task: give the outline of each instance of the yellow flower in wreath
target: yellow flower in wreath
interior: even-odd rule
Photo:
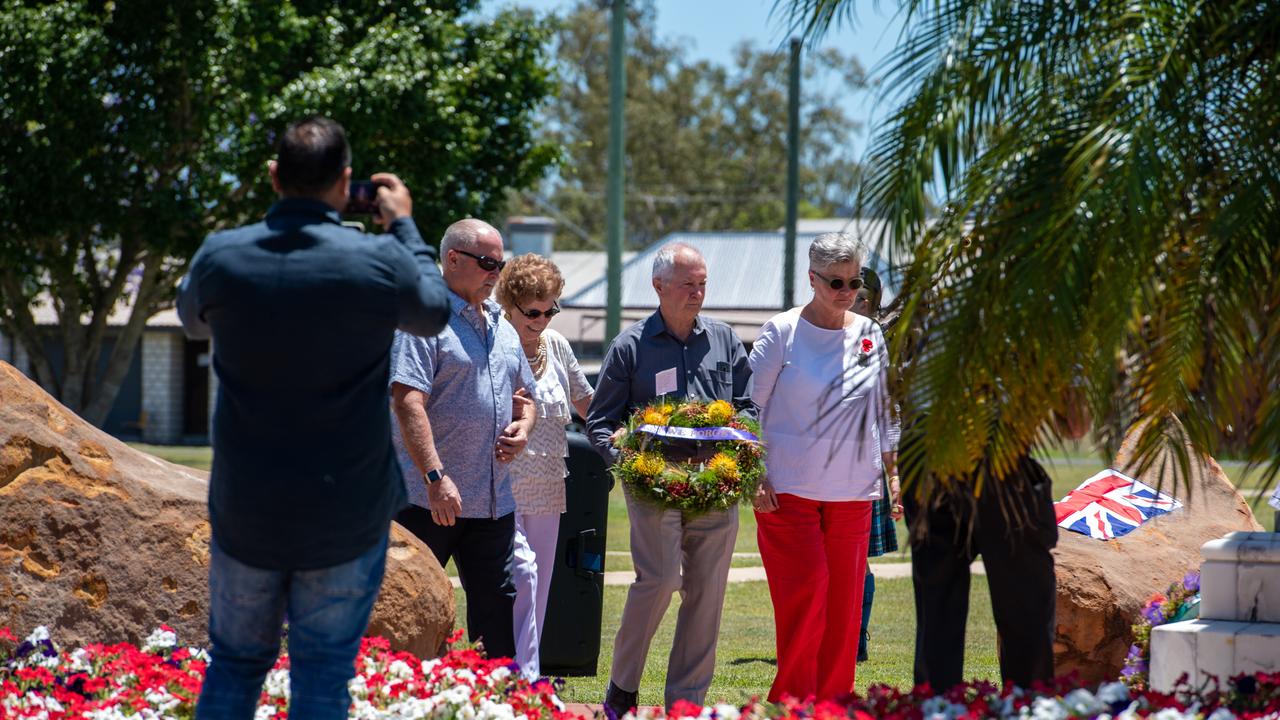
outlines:
[[[734,411],[733,407],[729,402],[722,400],[716,400],[708,405],[706,409],[706,415],[708,420],[712,425],[721,426],[728,422],[734,416]]]
[[[669,424],[669,413],[665,413],[657,409],[649,409],[644,412],[643,421],[646,424],[665,426]]]
[[[717,476],[723,479],[737,479],[739,476],[739,468],[735,459],[725,453],[721,452],[712,457],[708,463],[708,468],[712,470]]]
[[[666,467],[665,459],[660,455],[656,453],[641,453],[635,457],[632,463],[632,470],[640,475],[648,477],[654,477],[662,473]]]

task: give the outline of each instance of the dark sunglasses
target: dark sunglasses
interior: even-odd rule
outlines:
[[[484,271],[489,272],[500,271],[505,267],[506,261],[495,259],[487,256],[474,254],[460,249],[455,249],[454,251],[475,259],[479,267]]]
[[[545,311],[536,309],[532,310],[525,310],[517,305],[514,306],[528,319],[537,319],[545,315],[549,319],[560,313],[561,310],[557,303],[553,303],[553,307]]]
[[[855,291],[863,287],[865,281],[860,277],[854,277],[847,280],[836,277],[828,277],[816,271],[810,270],[810,272],[817,276],[829,285],[831,289],[838,291],[844,289],[847,283],[848,288]]]

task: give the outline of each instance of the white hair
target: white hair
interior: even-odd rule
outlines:
[[[458,249],[467,250],[473,249],[481,236],[491,233],[500,235],[494,227],[484,221],[472,218],[467,218],[453,223],[446,230],[442,238],[440,246],[440,255],[442,259],[449,251]]]
[[[699,260],[703,260],[703,256],[697,249],[690,245],[682,242],[671,242],[660,248],[655,255],[653,263],[652,278],[658,280],[666,281],[671,279],[677,257],[683,250],[696,256]]]
[[[865,265],[868,254],[868,248],[864,242],[845,232],[829,232],[817,236],[811,243],[808,253],[811,268],[821,270],[836,264],[854,262],[861,266]]]

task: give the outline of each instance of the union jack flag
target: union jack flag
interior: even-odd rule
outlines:
[[[1134,530],[1147,520],[1183,507],[1180,501],[1114,469],[1106,469],[1089,478],[1054,506],[1059,526],[1101,540],[1108,540],[1123,536]]]

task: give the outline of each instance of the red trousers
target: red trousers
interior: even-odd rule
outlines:
[[[779,508],[772,513],[756,513],[758,540],[775,614],[777,674],[767,699],[773,703],[788,695],[799,698],[834,699],[853,691],[856,672],[856,654],[861,625],[861,607],[866,568],[872,506],[870,501],[820,502],[788,494],[778,494]]]

